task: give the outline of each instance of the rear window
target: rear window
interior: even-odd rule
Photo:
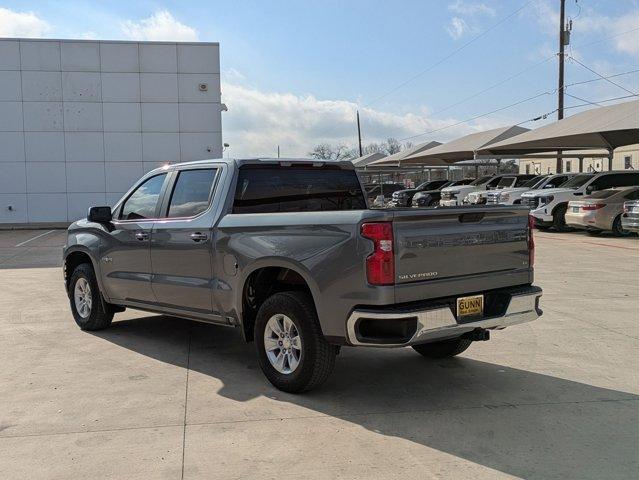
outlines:
[[[616,190],[608,189],[608,190],[593,191],[590,195],[591,198],[595,198],[602,199],[607,198],[619,192],[620,191]]]
[[[355,210],[368,208],[355,170],[344,170],[332,167],[295,166],[291,167],[269,166],[246,166],[240,169],[233,209],[233,213],[261,213],[317,211]]]

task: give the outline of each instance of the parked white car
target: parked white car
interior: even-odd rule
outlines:
[[[541,175],[534,177],[520,187],[510,188],[501,190],[489,191],[487,195],[487,204],[517,205],[521,203],[521,198],[523,193],[533,190],[556,188],[560,186],[574,176],[574,174],[555,174],[553,175]]]
[[[465,199],[463,199],[463,203],[476,205],[477,204],[486,204],[487,202],[488,195],[493,192],[516,187],[520,187],[526,184],[536,176],[528,174],[512,174],[510,175],[503,175],[496,186],[492,189],[488,190],[477,191],[469,193]]]
[[[530,206],[531,210],[530,214],[534,219],[537,229],[548,229],[552,227],[559,231],[566,230],[565,216],[569,200],[579,200],[595,191],[618,187],[639,185],[639,172],[629,171],[611,171],[594,174],[588,173],[578,174],[558,188],[551,189],[535,190],[523,193],[521,199],[523,204]]]
[[[504,175],[494,176],[490,176],[483,176],[466,185],[458,185],[442,189],[440,203],[441,206],[454,206],[461,205],[463,201],[469,193],[477,191],[485,191],[496,186]]]

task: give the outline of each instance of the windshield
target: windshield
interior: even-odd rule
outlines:
[[[537,176],[532,178],[522,185],[522,187],[527,187],[534,188],[541,184],[544,180],[545,180],[546,176]]]
[[[504,177],[498,182],[497,187],[499,189],[509,187],[513,185],[514,177]]]
[[[563,188],[573,188],[575,189],[581,187],[591,179],[593,178],[593,175],[585,174],[581,174],[583,175],[578,175],[569,180],[560,186]]]
[[[479,177],[479,178],[471,182],[469,185],[475,186],[484,184],[488,182],[493,177],[491,176],[482,176],[484,177]]]

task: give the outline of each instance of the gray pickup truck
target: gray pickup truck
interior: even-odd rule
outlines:
[[[246,341],[254,341],[262,371],[277,388],[289,392],[307,391],[327,380],[341,346],[411,347],[425,357],[440,358],[461,354],[473,341],[489,339],[489,331],[536,319],[540,314],[541,289],[533,284],[534,242],[525,206],[475,206],[414,209],[369,209],[358,175],[349,162],[265,159],[220,160],[176,164],[152,171],[139,180],[114,207],[91,207],[87,218],[70,225],[64,252],[64,279],[74,319],[83,331],[108,328],[115,313],[128,307],[241,329]]]

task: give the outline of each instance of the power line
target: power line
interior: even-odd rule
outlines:
[[[596,82],[603,80],[617,77],[635,73],[639,73],[639,69],[636,69],[628,71],[619,73],[612,75],[605,76],[605,78],[596,78],[583,81],[575,82],[565,85],[567,89],[567,87],[575,86],[580,85]]]
[[[527,123],[544,119],[551,115],[557,111],[557,109],[550,111],[538,116],[521,122],[515,125],[521,125]],[[627,95],[625,96],[616,97],[598,101],[597,104],[606,103],[614,101],[622,100],[630,98],[635,98],[639,96],[639,95]],[[579,108],[590,105],[594,103],[586,100],[579,99],[587,103],[580,104],[568,106],[565,107],[565,109],[570,109]]]
[[[534,0],[529,0],[523,5],[511,13],[494,24],[454,50],[444,57],[429,66],[420,72],[406,80],[390,90],[365,105],[365,107],[369,107],[380,100],[388,96],[425,74],[432,70],[472,44],[517,14],[526,7]]]
[[[546,91],[527,98],[499,108],[466,119],[443,127],[400,139],[399,141],[404,141],[412,139],[441,131],[490,115],[513,107],[522,104],[540,97],[545,95],[549,95],[554,93],[554,91]]]
[[[615,86],[633,95],[636,95],[636,93],[630,90],[619,84],[614,82],[609,78],[604,76],[593,69],[582,63],[582,62],[571,56],[568,57],[584,68],[598,76],[602,79]]]
[[[565,95],[580,101],[585,102],[590,105],[593,105],[601,107],[602,105],[599,103],[590,101],[571,94],[567,92],[565,92]]]
[[[477,97],[505,83],[526,73],[534,68],[547,62],[554,58],[557,55],[552,55],[522,70],[517,73],[474,94],[450,105],[432,113],[429,115],[436,115],[446,111],[467,101]]]

